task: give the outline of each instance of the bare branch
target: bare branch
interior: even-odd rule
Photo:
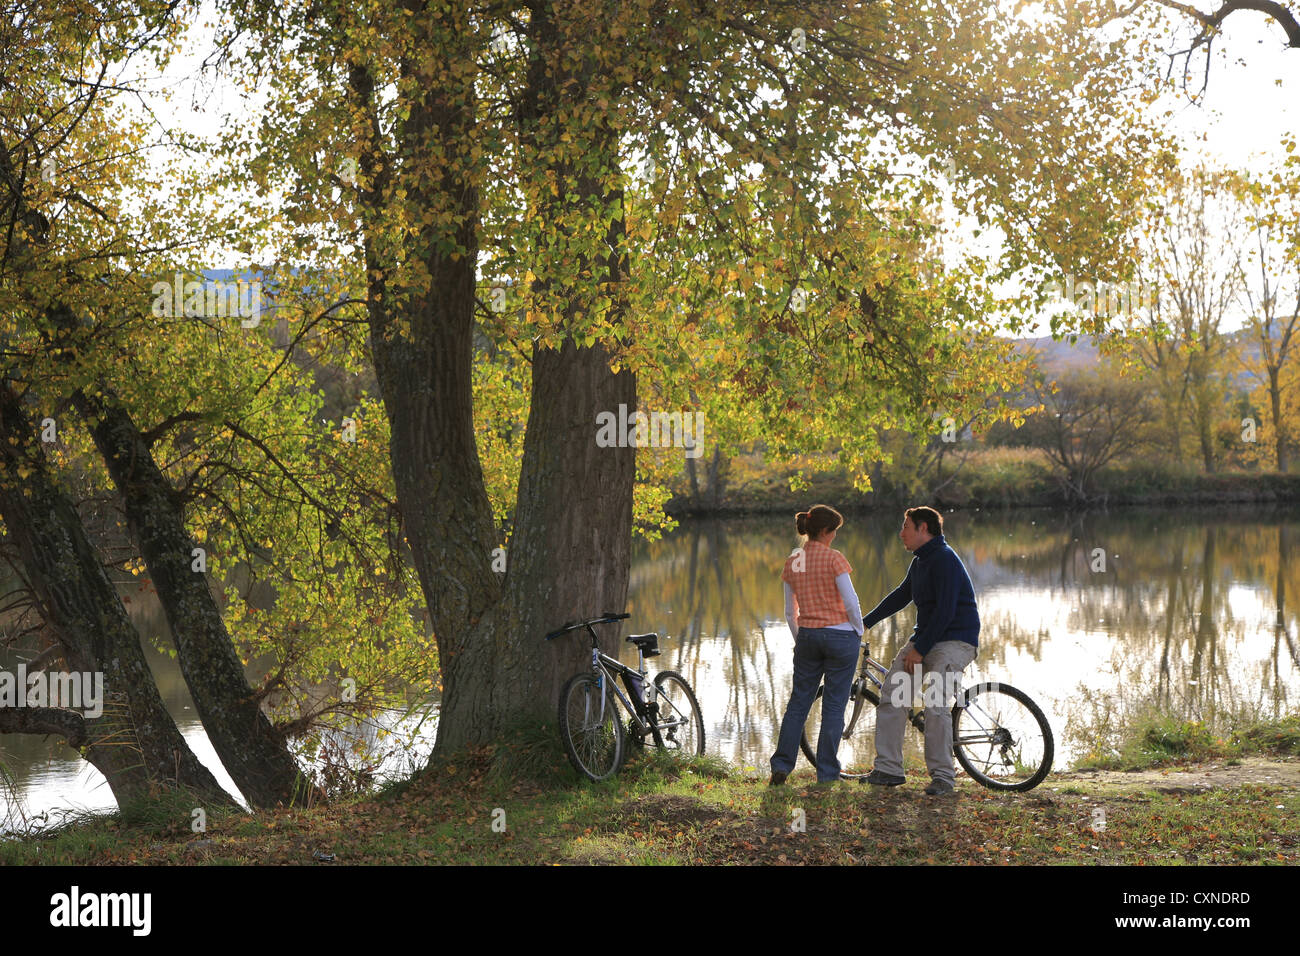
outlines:
[[[79,747],[85,744],[87,737],[86,723],[82,715],[74,711],[57,708],[26,707],[16,708],[0,708],[0,733],[15,733],[59,736],[67,741],[72,747]]]
[[[1289,47],[1300,49],[1300,20],[1295,12],[1276,0],[1226,0],[1215,13],[1205,13],[1188,4],[1174,0],[1153,0],[1159,5],[1175,10],[1200,23],[1203,29],[1192,44],[1192,49],[1209,42],[1229,15],[1239,10],[1250,10],[1266,14],[1287,33]],[[1134,4],[1120,15],[1131,13],[1140,4]]]

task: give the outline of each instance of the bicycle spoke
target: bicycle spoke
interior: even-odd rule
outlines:
[[[561,725],[569,746],[570,756],[582,773],[595,780],[603,779],[614,772],[621,761],[621,728],[616,707],[599,679],[590,675],[579,675],[566,686],[561,704]]]
[[[967,696],[965,706],[956,711],[954,745],[963,767],[983,785],[999,789],[1026,789],[1037,784],[1050,769],[1053,745],[1045,719],[1032,702],[1020,692],[1004,685],[989,684],[977,687]]]
[[[664,749],[676,751],[687,757],[702,754],[704,749],[704,736],[703,721],[696,701],[684,677],[672,671],[663,671],[654,679],[655,697],[659,705],[657,726]]]

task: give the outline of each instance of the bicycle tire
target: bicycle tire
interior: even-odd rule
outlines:
[[[679,673],[672,671],[662,671],[654,677],[655,699],[659,704],[659,715],[664,715],[666,709],[674,714],[676,719],[682,719],[687,722],[679,726],[661,727],[656,723],[651,726],[655,744],[667,750],[677,750],[688,756],[704,755],[705,749],[705,732],[702,714],[698,701],[688,681]]]
[[[844,726],[849,728],[856,713],[858,719],[853,723],[848,745],[842,736],[837,753],[841,763],[840,778],[845,779],[856,779],[870,773],[874,765],[875,748],[874,743],[875,711],[880,699],[872,688],[859,688],[859,678],[855,679],[845,711]],[[821,711],[820,702],[824,693],[824,685],[817,690],[800,738],[800,748],[811,765],[816,768],[816,740],[820,732]]]
[[[1054,755],[1054,742],[1050,726],[1044,714],[1035,702],[1019,689],[996,682],[985,682],[963,690],[961,701],[953,708],[953,733],[954,753],[965,772],[984,787],[1000,791],[1029,791],[1043,781],[1050,772]]]
[[[607,688],[602,689],[600,680],[590,672],[576,674],[568,680],[561,691],[559,706],[559,729],[567,756],[578,773],[595,782],[606,780],[618,772],[624,758],[624,728],[615,697]]]

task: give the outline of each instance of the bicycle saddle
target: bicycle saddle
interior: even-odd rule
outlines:
[[[629,635],[625,641],[636,644],[643,655],[647,657],[657,656],[660,653],[657,645],[658,638],[657,631],[644,634],[636,635]]]

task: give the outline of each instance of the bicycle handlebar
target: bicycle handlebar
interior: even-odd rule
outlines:
[[[559,628],[546,634],[545,639],[549,641],[570,631],[597,624],[608,623],[629,618],[631,614],[627,613],[618,614],[607,611],[602,617],[585,621],[570,623],[566,624]]]

